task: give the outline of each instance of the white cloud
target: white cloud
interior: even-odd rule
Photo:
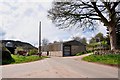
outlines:
[[[72,37],[77,35],[83,37],[87,37],[89,40],[91,37],[91,36],[89,32],[85,33],[82,32],[82,30],[74,31],[76,30],[70,30],[64,31],[66,30],[58,30],[60,29],[56,28],[54,24],[52,24],[51,19],[50,21],[47,17],[47,9],[48,11],[51,7],[51,4],[52,0],[45,1],[39,0],[29,0],[29,3],[28,0],[4,0],[4,2],[0,2],[0,6],[2,6],[2,8],[0,8],[0,24],[1,22],[0,28],[1,28],[7,33],[4,35],[4,39],[8,39],[19,40],[32,43],[34,46],[34,44],[37,45],[38,41],[38,33],[39,21],[43,22],[42,23],[42,38],[46,38],[49,39],[50,42],[62,40],[70,40],[71,38]],[[104,33],[104,28],[103,28],[98,29]],[[97,33],[98,31],[94,33],[91,34],[93,35]]]
[[[15,4],[11,2],[7,3],[7,2],[3,3],[0,3],[5,6],[3,7],[8,7],[9,4],[9,6],[10,9],[2,9],[1,13],[0,13],[2,16],[2,20],[1,20],[3,25],[0,26],[6,31],[5,39],[7,39],[20,40],[29,42],[33,44],[37,44],[38,40],[38,33],[39,21],[43,22],[42,23],[42,38],[47,38],[51,41],[59,40],[63,38],[66,33],[64,31],[60,30],[59,30],[52,24],[50,20],[48,20],[47,15],[47,11],[49,7],[50,9],[50,4],[52,3],[44,2],[37,3],[35,2],[19,2]],[[15,5],[16,9],[14,10],[11,8],[10,7],[14,7]],[[2,12],[6,12],[6,14],[2,14]],[[13,6],[10,6],[11,5]]]

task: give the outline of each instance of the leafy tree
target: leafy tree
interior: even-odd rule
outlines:
[[[36,55],[38,52],[38,50],[36,49],[32,49],[29,51],[29,55]]]
[[[102,48],[109,48],[109,44],[110,46],[109,41],[109,36],[107,35],[108,36],[103,36],[103,34],[101,33],[96,34],[92,39],[91,37],[91,40],[89,42],[88,47],[92,47],[97,48],[97,46],[102,46]],[[99,44],[99,42],[100,42],[100,43]]]
[[[58,2],[53,2],[53,8],[48,11],[48,16],[56,25],[58,27],[61,29],[73,27],[79,27],[83,29],[84,30],[86,29],[93,30],[97,27],[95,26],[99,20],[100,21],[104,24],[104,25],[108,27],[109,31],[110,38],[111,50],[117,49],[116,48],[116,33],[115,28],[118,23],[119,20],[120,22],[120,11],[118,10],[118,6],[120,2],[119,0],[118,0],[115,2],[105,2],[106,0],[105,1],[103,0],[96,0],[96,2],[91,2],[95,0],[86,0],[88,1],[82,0],[71,0],[62,2],[62,0]],[[109,1],[111,0],[108,0]]]
[[[83,44],[87,44],[87,41],[85,37],[81,39],[81,41]]]
[[[89,41],[89,43],[95,43],[96,41],[96,39],[94,37],[90,39],[92,40]]]
[[[98,40],[97,42],[99,42],[99,41],[104,41],[105,39],[102,33],[98,33],[95,37],[96,40]],[[99,40],[98,39],[99,39]]]
[[[103,41],[107,41],[108,37],[107,35],[106,37],[104,36],[103,35],[101,32],[95,35],[95,36],[91,38],[90,43],[94,43]]]
[[[87,41],[85,37],[81,38],[77,36],[75,37],[73,37],[73,39],[79,41],[84,44],[87,44]]]

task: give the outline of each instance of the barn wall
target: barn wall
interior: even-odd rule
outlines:
[[[50,51],[49,56],[62,57],[63,55],[62,51]]]
[[[55,43],[57,44],[52,44],[48,45],[49,47],[49,51],[61,51],[62,50],[62,46],[61,48],[62,44],[60,43]]]
[[[43,52],[48,51],[62,51],[62,44],[60,43],[54,43],[56,44],[51,44],[43,46],[42,47],[41,49]]]
[[[68,42],[67,44],[62,43],[64,44],[60,43],[52,43],[54,44],[45,45],[47,46],[42,46],[42,51],[46,52],[49,51],[50,52],[49,55],[52,56],[63,56],[63,46],[68,45]],[[71,44],[71,55],[74,55],[80,52],[85,52],[86,51],[86,47],[84,45],[80,44],[77,42],[74,43],[74,42],[70,43],[69,44],[70,46]],[[46,53],[43,54],[46,55]],[[81,46],[80,47],[80,45],[81,45]]]
[[[62,57],[63,55],[62,50],[63,48],[61,43],[53,43],[55,44],[51,44],[44,46],[42,46],[41,50],[42,48],[42,55],[46,56],[47,55],[47,51],[49,51],[49,56],[51,56]]]
[[[86,51],[85,46],[71,46],[71,54],[74,55],[80,52],[85,52]]]
[[[47,52],[45,51],[46,52],[42,52],[43,57],[44,56],[47,56]]]
[[[57,44],[53,44],[49,46],[50,56],[62,57],[63,56],[62,49],[62,44],[60,43],[55,43]]]
[[[45,52],[49,50],[49,46],[47,45],[43,46],[41,48],[42,53],[43,52]]]

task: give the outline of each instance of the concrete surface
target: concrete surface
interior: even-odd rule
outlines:
[[[98,64],[86,62],[81,60],[81,58],[88,55],[89,54],[81,56],[67,57],[53,57],[42,60],[37,61],[33,62],[26,63],[20,64],[15,64],[2,66],[2,77],[5,78],[118,78],[118,69],[115,67],[114,67]]]

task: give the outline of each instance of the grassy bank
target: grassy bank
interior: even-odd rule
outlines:
[[[9,64],[14,64],[21,63],[30,62],[40,60],[45,58],[49,58],[45,56],[40,57],[36,55],[28,56],[15,55],[12,55],[12,57],[14,61],[13,61]],[[4,61],[4,63],[8,63],[10,61]]]
[[[120,59],[120,54],[107,54],[105,55],[92,55],[84,57],[83,60],[90,62],[93,62],[105,64],[109,65],[116,66],[119,64],[120,64],[120,61],[117,59]]]
[[[79,56],[85,54],[86,54],[88,53],[82,52],[78,53],[74,56]]]

